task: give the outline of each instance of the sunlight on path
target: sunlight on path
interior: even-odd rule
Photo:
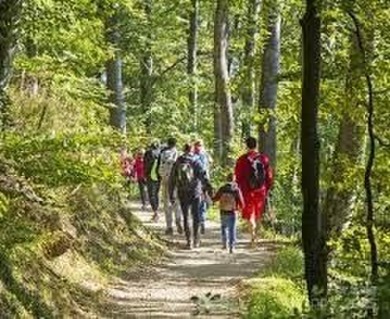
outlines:
[[[208,221],[206,233],[202,238],[201,247],[190,251],[184,249],[184,235],[164,236],[165,222],[163,217],[158,223],[150,223],[151,211],[142,212],[137,204],[131,202],[132,211],[143,223],[152,228],[168,241],[170,247],[167,258],[159,265],[146,270],[136,271],[129,275],[128,281],[117,281],[105,292],[109,298],[107,305],[107,318],[239,318],[239,306],[237,298],[235,298],[236,286],[243,278],[251,276],[263,266],[272,254],[272,250],[261,244],[255,249],[248,249],[249,237],[238,233],[239,242],[235,253],[231,254],[221,249],[219,230],[219,223]]]

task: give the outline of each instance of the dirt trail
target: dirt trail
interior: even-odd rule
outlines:
[[[160,265],[130,275],[128,281],[119,281],[112,284],[105,292],[108,298],[106,318],[239,318],[239,305],[236,296],[237,285],[241,280],[254,274],[268,261],[272,253],[272,247],[261,242],[256,249],[248,249],[249,239],[247,235],[239,233],[239,241],[236,252],[232,254],[222,250],[220,240],[219,223],[208,221],[206,233],[202,238],[201,247],[190,251],[184,249],[184,237],[176,234],[170,237],[164,235],[165,227],[164,217],[157,223],[150,223],[151,215],[150,211],[143,212],[137,204],[131,204],[134,214],[148,226],[153,228],[171,243],[168,255]]]

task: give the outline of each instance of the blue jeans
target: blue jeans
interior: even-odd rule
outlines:
[[[204,224],[206,219],[206,215],[207,209],[208,204],[207,204],[206,200],[202,199],[201,200],[199,206],[199,222],[200,224]]]
[[[234,248],[234,247],[236,243],[236,220],[237,222],[236,213],[233,211],[228,212],[224,211],[220,211],[221,221],[221,226],[222,244],[227,247],[227,243],[229,246],[229,248]]]

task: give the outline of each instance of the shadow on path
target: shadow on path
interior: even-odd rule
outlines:
[[[193,318],[239,318],[239,305],[236,297],[236,285],[243,279],[251,276],[267,263],[275,249],[275,244],[263,242],[253,249],[249,248],[249,237],[245,234],[239,234],[236,253],[231,254],[221,249],[219,223],[208,221],[206,228],[206,233],[202,238],[201,247],[190,251],[183,249],[185,241],[182,235],[164,236],[165,222],[162,217],[158,223],[151,223],[151,211],[141,211],[140,206],[134,203],[130,203],[133,213],[146,225],[152,228],[163,238],[168,241],[169,250],[166,257],[161,264],[146,270],[131,272],[126,280],[116,280],[105,292],[108,298],[105,308],[106,318]]]

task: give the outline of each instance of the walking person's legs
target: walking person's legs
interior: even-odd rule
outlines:
[[[158,190],[159,182],[148,180],[147,182],[147,186],[150,204],[153,212],[153,215],[152,220],[154,221],[158,221]]]
[[[187,245],[186,246],[187,249],[191,249],[192,248],[191,241],[191,232],[189,222],[189,215],[190,203],[188,199],[186,199],[182,198],[181,200],[180,198],[180,205],[182,210],[183,218],[183,223],[186,240]]]
[[[222,249],[226,249],[227,247],[227,237],[228,221],[227,214],[221,212],[220,214],[221,226],[221,233],[222,245]]]
[[[247,222],[248,226],[248,230],[251,236],[251,241],[250,245],[253,247],[255,245],[256,237],[256,224],[255,205],[255,201],[252,194],[249,194],[244,198],[245,206],[243,210],[243,216],[244,218]]]
[[[163,180],[161,183],[162,193],[162,200],[164,209],[166,224],[166,234],[169,235],[173,235],[173,221],[172,210],[172,206],[169,199],[169,195],[168,182],[167,180]]]
[[[180,234],[184,233],[183,232],[183,228],[181,223],[182,219],[182,215],[181,208],[179,202],[176,201],[172,206],[171,208],[173,211],[175,215],[175,220],[177,231]]]
[[[145,209],[146,205],[146,193],[145,189],[146,185],[144,184],[146,184],[144,180],[139,180],[138,183],[139,190],[141,203],[142,203],[142,209]]]
[[[236,227],[237,217],[234,211],[233,213],[228,214],[228,222],[229,240],[229,252],[232,253],[233,253],[235,248],[236,242]]]
[[[200,202],[199,207],[199,216],[200,230],[201,234],[204,234],[205,232],[205,224],[207,208],[207,204],[206,200],[202,199]]]
[[[146,185],[147,193],[150,205],[152,206],[153,200],[153,192],[152,187],[153,189],[152,182],[151,180],[146,180]]]
[[[194,247],[199,247],[200,243],[199,224],[199,212],[200,198],[193,198],[191,204],[191,213],[193,221],[193,237]]]
[[[253,212],[254,218],[254,229],[255,237],[254,241],[257,242],[261,226],[262,218],[263,212],[264,214],[266,199],[266,195],[267,194],[263,193],[258,196],[258,201],[254,203],[254,209],[253,207],[254,213]]]

